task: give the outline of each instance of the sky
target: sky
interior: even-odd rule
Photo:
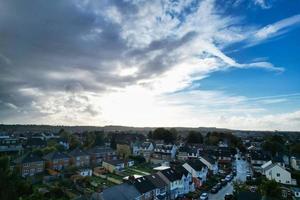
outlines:
[[[25,1],[9,0],[0,0],[0,123],[9,124],[92,125],[96,126],[111,125],[166,127],[216,127],[251,130],[282,130],[300,131],[300,1],[296,0],[131,0],[29,0]]]

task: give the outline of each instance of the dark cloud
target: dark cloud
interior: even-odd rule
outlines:
[[[1,111],[7,115],[18,112],[18,108],[30,109],[37,97],[36,90],[42,93],[90,91],[100,93],[114,87],[123,87],[134,83],[138,81],[161,73],[169,69],[176,60],[169,56],[170,52],[192,39],[195,33],[189,33],[180,39],[165,38],[151,42],[149,46],[139,49],[128,46],[126,41],[121,34],[123,26],[108,19],[105,12],[108,6],[114,5],[125,19],[133,20],[139,8],[134,4],[127,1],[91,1],[86,4],[82,1],[64,0],[65,1],[55,0],[50,2],[46,0],[32,0],[26,1],[8,0],[10,1],[0,0],[0,91]],[[135,76],[119,76],[115,73],[118,63],[130,67],[136,64],[139,68],[139,73]],[[160,54],[150,59],[146,55],[156,50],[161,50]],[[29,94],[21,90],[28,88],[36,88]],[[96,113],[90,105],[85,109],[92,114]],[[16,105],[15,109],[7,105]]]

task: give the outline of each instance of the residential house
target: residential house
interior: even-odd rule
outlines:
[[[290,159],[290,163],[291,167],[295,170],[300,170],[300,156],[292,156]]]
[[[175,172],[173,169],[169,168],[170,169],[166,169],[158,172],[156,173],[168,184],[167,197],[171,199],[174,199],[178,197],[180,193],[179,192],[179,188],[183,188],[182,176],[180,176],[180,174]]]
[[[39,148],[43,148],[47,146],[47,142],[41,138],[39,137],[31,137],[27,139],[25,146],[27,148],[34,149]]]
[[[155,199],[165,200],[167,197],[168,184],[156,173],[151,175],[145,176],[146,180],[147,178],[155,187],[155,195],[154,193]]]
[[[194,192],[195,190],[195,186],[192,179],[192,174],[187,171],[182,165],[175,165],[177,166],[172,166],[172,168],[175,172],[181,176],[181,180],[182,184],[180,185],[183,187],[178,187],[178,195],[181,196],[190,192]]]
[[[81,168],[83,169],[78,169],[77,172],[77,174],[84,177],[91,176],[92,176],[92,169],[86,168]]]
[[[106,160],[102,162],[102,167],[103,167],[108,171],[111,173],[117,172],[121,171],[125,169],[125,161],[123,160]]]
[[[248,159],[249,159],[253,169],[254,169],[254,171],[262,173],[261,170],[261,166],[269,161],[272,158],[269,155],[261,151],[250,151],[248,155]]]
[[[90,155],[91,164],[96,165],[101,165],[103,160],[115,160],[117,159],[117,155],[116,151],[109,147],[105,146],[96,146],[86,152]]]
[[[191,160],[183,164],[183,166],[190,174],[191,172],[192,178],[194,183],[197,188],[201,187],[206,180],[207,178],[208,170],[207,166],[200,161],[201,160],[196,159],[195,160]]]
[[[218,162],[219,165],[222,166],[226,166],[231,164],[232,160],[232,156],[231,149],[227,147],[219,147],[217,151],[215,153],[215,157],[217,158]]]
[[[6,137],[4,137],[0,139],[0,153],[6,153],[4,154],[11,153],[15,153],[20,154],[23,150],[22,144],[21,143],[18,139]]]
[[[46,162],[46,168],[47,168],[55,170],[62,170],[69,166],[70,165],[70,161],[71,157],[68,155],[62,152],[51,152],[43,157],[43,158]]]
[[[139,177],[141,178],[134,179],[133,184],[134,187],[139,191],[140,195],[137,199],[142,200],[151,200],[155,198],[156,192],[156,187],[150,180],[145,177]]]
[[[147,162],[149,161],[152,154],[154,150],[154,146],[152,142],[151,142],[145,141],[147,142],[143,142],[140,146],[139,152],[141,156],[142,155],[145,158]]]
[[[218,169],[218,164],[217,160],[212,157],[212,156],[205,154],[200,156],[199,155],[199,160],[211,171],[214,175],[218,173],[219,167]]]
[[[110,187],[106,189],[102,192],[102,196],[103,200],[138,200],[141,195],[134,185],[133,185],[129,183],[124,183]]]
[[[291,174],[291,173],[284,168],[284,167],[277,163],[273,163],[270,161],[262,166],[263,175],[265,175],[267,179],[272,180],[274,180],[279,183],[290,185],[296,185],[295,180],[292,179]]]
[[[37,155],[32,153],[29,153],[17,159],[14,162],[19,169],[22,177],[31,176],[41,173],[44,171],[45,163],[43,159]]]
[[[154,150],[154,151],[150,160],[151,162],[156,164],[159,163],[163,163],[167,161],[168,162],[175,159],[176,151],[177,148],[176,145],[173,145],[169,144],[170,145],[162,144],[156,144]]]
[[[81,149],[77,148],[73,150],[68,154],[71,156],[71,164],[75,165],[77,167],[85,167],[90,165],[90,155],[86,152]]]
[[[199,152],[197,147],[183,146],[179,148],[178,151],[177,157],[179,161],[180,160],[185,161],[189,159],[194,159],[199,157]]]

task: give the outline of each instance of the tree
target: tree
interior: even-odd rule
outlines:
[[[173,129],[171,133],[171,131],[164,128],[158,128],[156,129],[155,129],[152,135],[152,139],[159,140],[164,140],[165,143],[173,143],[177,138],[177,131],[175,131],[176,129],[175,130]]]
[[[203,143],[203,137],[200,132],[190,131],[187,137],[187,143],[196,143],[200,144],[198,143]]]
[[[27,183],[28,182],[24,180],[19,177],[19,174],[17,174],[17,171],[14,172],[10,170],[9,163],[9,158],[5,156],[4,157],[0,157],[0,197],[1,200],[16,200],[20,197],[26,196],[31,194],[32,193],[32,189],[31,184]]]
[[[89,148],[93,146],[95,142],[96,136],[94,132],[90,132],[86,133],[86,138],[83,146],[87,148]]]
[[[69,141],[70,149],[74,149],[79,146],[80,146],[80,142],[77,136],[76,136],[72,134],[72,136],[71,134],[68,141],[68,143]]]
[[[94,146],[100,146],[104,145],[105,142],[104,137],[104,133],[96,133],[95,142],[94,141]]]
[[[266,180],[262,182],[262,183],[259,187],[259,189],[262,195],[266,197],[266,199],[270,200],[273,199],[281,199],[281,189],[279,184],[274,180]]]

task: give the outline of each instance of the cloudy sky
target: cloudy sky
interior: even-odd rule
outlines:
[[[263,130],[300,130],[300,2],[296,0],[127,0],[27,0],[0,0],[0,123],[84,125],[168,126],[217,127]]]

